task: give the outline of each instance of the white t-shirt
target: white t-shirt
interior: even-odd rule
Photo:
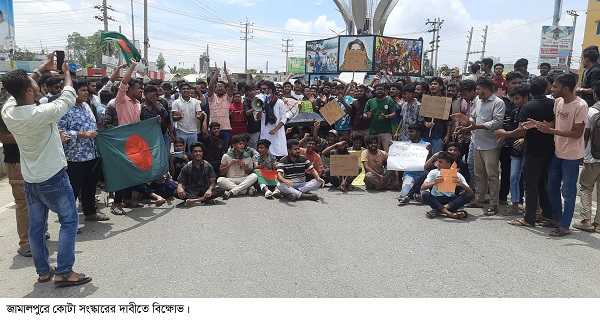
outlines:
[[[172,109],[173,112],[183,112],[183,118],[177,122],[176,129],[186,133],[198,133],[196,119],[196,112],[201,111],[200,101],[196,99],[191,97],[186,102],[181,95],[178,99],[173,102]]]
[[[600,162],[600,159],[594,159],[591,153],[591,139],[587,141],[585,148],[584,163],[595,163]],[[592,125],[591,125],[594,119],[599,112],[594,106],[590,107],[588,111],[588,119],[585,126],[586,129],[590,130]]]

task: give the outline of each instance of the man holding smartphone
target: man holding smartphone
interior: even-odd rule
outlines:
[[[8,73],[3,77],[2,84],[11,95],[1,111],[2,117],[9,131],[13,134],[21,153],[21,168],[24,180],[24,188],[30,221],[29,232],[31,250],[39,282],[48,282],[54,277],[56,287],[79,285],[90,282],[92,278],[82,273],[77,273],[72,270],[75,260],[75,244],[79,220],[75,197],[65,169],[67,164],[59,132],[56,121],[66,114],[75,103],[76,97],[67,63],[63,63],[65,87],[61,96],[51,103],[35,106],[35,99],[39,91],[37,81],[43,73],[53,69],[55,53],[51,53],[46,61],[30,76],[21,68]],[[48,249],[45,236],[48,220],[48,210],[57,213],[60,224],[56,269],[50,266]]]

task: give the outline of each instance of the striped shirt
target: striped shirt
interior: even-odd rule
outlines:
[[[284,178],[290,180],[294,183],[304,183],[306,180],[306,170],[313,170],[313,164],[309,161],[307,157],[303,155],[299,155],[299,156],[294,162],[287,156],[283,157],[279,162],[277,172],[282,173]]]

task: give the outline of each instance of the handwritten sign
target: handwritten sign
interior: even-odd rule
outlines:
[[[348,155],[330,155],[330,174],[333,176],[358,176],[358,160],[359,160],[357,155],[350,154]]]
[[[330,125],[332,125],[338,120],[347,114],[344,111],[340,106],[336,100],[333,100],[328,102],[325,106],[320,109],[319,111]]]
[[[387,165],[387,170],[406,171],[424,171],[424,164],[427,158],[429,151],[427,145],[409,142],[393,141],[392,145],[389,147],[389,151]]]
[[[367,74],[366,72],[344,72],[340,73],[339,79],[348,84],[352,81],[356,82],[358,84],[362,84]]]
[[[448,97],[433,96],[427,95],[423,95],[419,115],[425,117],[429,117],[438,119],[447,120],[450,114],[452,101],[452,98]]]

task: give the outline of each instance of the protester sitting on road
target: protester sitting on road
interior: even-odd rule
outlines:
[[[216,187],[216,174],[210,163],[203,160],[204,146],[201,142],[195,142],[190,145],[193,160],[186,164],[181,171],[178,180],[177,196],[184,201],[184,206],[190,206],[196,203],[216,204],[214,199],[224,194],[224,189]]]
[[[331,168],[327,168],[325,171],[325,176],[324,180],[331,183],[333,187],[337,188],[338,190],[345,191],[351,190],[355,187],[351,184],[357,176],[331,176]],[[348,146],[348,139],[342,135],[339,142],[335,143],[328,147],[323,150],[323,154],[332,155],[349,155]],[[357,166],[358,174],[362,173],[362,168],[359,166]]]
[[[247,194],[253,197],[256,193],[256,188],[251,186],[258,181],[258,177],[253,172],[253,164],[251,155],[245,149],[247,143],[243,135],[239,134],[231,138],[232,147],[227,153],[223,155],[220,166],[220,174],[226,176],[217,178],[217,183],[220,188],[224,189],[223,199],[226,200],[233,196],[240,194]]]
[[[363,151],[361,155],[361,159],[366,173],[364,179],[365,185],[367,189],[383,190],[386,189],[398,189],[399,185],[395,171],[389,171],[386,169],[388,154],[386,151],[378,149],[378,138],[374,135],[366,137],[366,144],[368,149]]]
[[[450,169],[455,160],[454,156],[447,152],[441,152],[438,156],[437,164],[438,168],[429,172],[426,180],[421,189],[421,193],[424,202],[430,206],[433,210],[427,213],[427,218],[434,218],[437,216],[445,216],[457,219],[463,219],[467,217],[466,211],[457,211],[474,198],[474,192],[468,185],[464,177],[459,173],[451,180],[445,180],[445,177],[440,175],[442,169]],[[445,181],[450,181],[454,182],[464,190],[457,198],[454,191],[448,192],[440,192],[437,185]]]
[[[266,139],[262,139],[258,141],[258,153],[255,154],[252,159],[254,164],[254,169],[263,170],[277,170],[277,161],[275,156],[269,152],[269,148],[272,142]],[[265,198],[272,198],[275,186],[270,187],[259,179],[258,183],[260,188],[265,194]]]
[[[300,154],[299,140],[292,139],[287,141],[288,155],[283,157],[278,164],[278,182],[277,189],[286,196],[288,200],[293,201],[300,199],[306,199],[314,201],[318,201],[318,196],[310,191],[316,191],[320,187],[324,185],[324,181],[320,177],[307,157]],[[305,171],[311,171],[314,179],[306,183],[306,175]]]

